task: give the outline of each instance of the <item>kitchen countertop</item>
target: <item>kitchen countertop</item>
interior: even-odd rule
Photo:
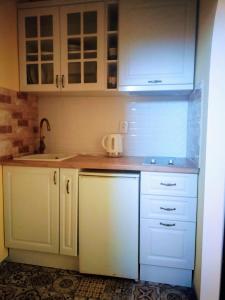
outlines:
[[[114,170],[131,171],[139,171],[160,172],[183,173],[188,173],[197,174],[199,171],[198,167],[195,163],[188,159],[184,158],[172,158],[174,162],[174,165],[167,165],[170,158],[164,157],[154,157],[156,160],[156,164],[144,164],[145,158],[143,157],[125,156],[117,158],[111,158],[104,156],[78,155],[71,158],[67,159],[63,161],[48,161],[14,160],[12,159],[3,161],[2,165],[14,166],[35,167],[63,168],[90,169]]]

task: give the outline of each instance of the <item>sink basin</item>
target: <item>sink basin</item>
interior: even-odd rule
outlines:
[[[47,154],[35,154],[23,156],[14,158],[14,160],[24,160],[41,161],[62,161],[73,157],[77,155],[75,154],[71,155],[59,153],[49,153]]]

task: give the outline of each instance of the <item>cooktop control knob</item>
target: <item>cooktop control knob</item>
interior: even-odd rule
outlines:
[[[156,159],[152,158],[151,160],[151,164],[156,164]]]
[[[174,165],[174,161],[171,159],[169,159],[168,164],[169,165]]]

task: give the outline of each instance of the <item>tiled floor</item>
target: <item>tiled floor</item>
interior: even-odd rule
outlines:
[[[131,280],[113,278],[97,276],[85,276],[73,271],[67,271],[59,269],[48,268],[15,263],[3,262],[0,266],[0,300],[67,300],[88,300],[86,299],[118,300],[191,300],[195,299],[191,289],[179,287],[173,287],[168,285],[147,283],[137,283]]]

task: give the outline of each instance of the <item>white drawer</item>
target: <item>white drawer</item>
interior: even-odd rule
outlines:
[[[172,285],[176,285],[190,287],[192,286],[192,270],[173,268],[163,267],[159,266],[145,265],[140,264],[140,280],[149,281],[159,283],[163,283]]]
[[[189,197],[179,197],[169,196],[147,195],[142,195],[140,203],[140,210],[141,218],[146,218],[174,220],[187,221],[196,222],[196,214],[197,198]]]
[[[141,194],[164,195],[174,196],[193,197],[197,197],[197,174],[189,174],[169,173],[147,172],[141,172]]]
[[[143,264],[159,266],[179,268],[188,269],[194,269],[195,244],[195,223],[189,222],[185,222],[162,220],[145,219],[141,219],[140,230],[140,263]]]

